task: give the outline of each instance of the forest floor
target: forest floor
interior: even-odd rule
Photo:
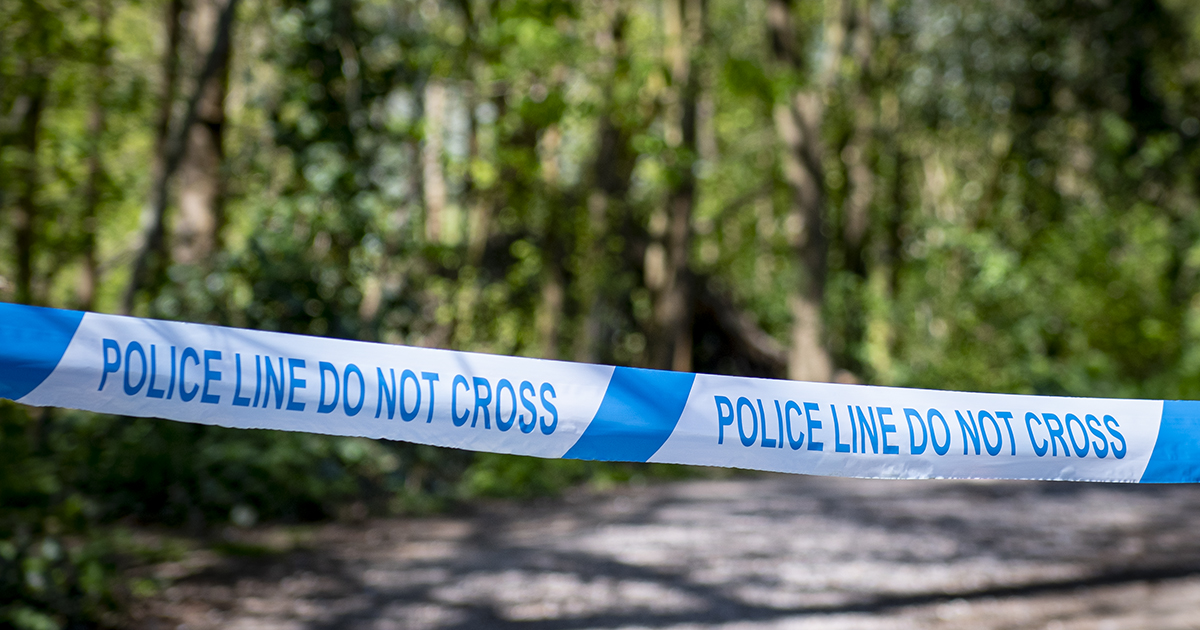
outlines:
[[[483,629],[526,628],[557,630],[657,628],[682,629],[849,629],[958,628],[1153,629],[1200,628],[1200,485],[1138,486],[1042,482],[876,481],[773,475],[575,491],[559,499],[530,502],[488,502],[463,515],[373,520],[298,528],[264,527],[231,531],[221,552],[199,547],[150,571],[167,586],[138,606],[138,618],[143,629]]]

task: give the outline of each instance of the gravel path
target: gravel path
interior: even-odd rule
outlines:
[[[1200,628],[1200,486],[1134,486],[1024,482],[866,481],[796,476],[769,476],[734,480],[669,483],[604,492],[581,491],[551,502],[486,504],[469,516],[375,520],[358,525],[332,524],[308,530],[299,549],[260,557],[222,557],[199,554],[157,570],[177,580],[149,605],[142,619],[146,628],[233,629],[476,629],[531,628],[549,630],[637,628],[705,629],[1102,628]],[[260,542],[293,535],[265,528],[254,533]]]

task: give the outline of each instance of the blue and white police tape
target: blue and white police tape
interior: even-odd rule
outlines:
[[[574,459],[676,463],[848,477],[1038,479],[1126,482],[1200,482],[1200,402],[1079,398],[960,392],[786,381],[658,371],[389,345],[79,312],[0,303],[0,397],[28,404],[246,428],[260,428],[398,440],[479,451]]]

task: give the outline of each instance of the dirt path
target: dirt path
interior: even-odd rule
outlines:
[[[1200,628],[1200,486],[1124,486],[1061,483],[861,481],[793,476],[770,476],[752,479],[674,483],[600,493],[578,492],[560,500],[535,504],[493,503],[466,517],[377,520],[359,526],[327,525],[310,531],[303,550],[254,558],[217,558],[162,567],[160,571],[184,575],[152,604],[145,619],[146,628],[305,629],[470,629],[533,628],[551,630],[606,628],[738,629],[1055,628],[1149,629]]]

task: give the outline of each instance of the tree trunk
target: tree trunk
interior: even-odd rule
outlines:
[[[693,300],[689,262],[691,242],[691,223],[695,194],[694,166],[697,152],[697,104],[699,93],[699,66],[697,58],[702,46],[704,29],[703,0],[664,0],[664,29],[667,41],[666,58],[671,73],[673,96],[668,102],[666,140],[674,150],[673,176],[664,219],[652,220],[652,235],[656,238],[647,251],[647,283],[655,293],[654,332],[651,344],[651,362],[655,368],[688,371],[692,370],[692,332]]]
[[[492,193],[480,187],[468,168],[466,190],[469,207],[467,221],[467,253],[466,260],[469,265],[478,267],[482,264],[490,237],[494,201]],[[474,113],[476,109],[477,98],[473,92],[468,100],[469,124],[468,133],[469,163],[484,159],[492,159],[494,156],[482,157],[479,136],[479,123]]]
[[[537,317],[538,338],[540,343],[539,356],[549,359],[559,359],[566,297],[565,282],[565,267],[570,256],[568,248],[572,229],[566,207],[571,203],[565,200],[559,185],[557,165],[561,138],[557,126],[553,124],[541,129],[541,137],[537,144],[540,161],[540,174],[549,202],[548,215],[542,240],[542,287]]]
[[[39,187],[38,147],[42,121],[49,84],[50,65],[47,9],[35,0],[27,0],[25,10],[28,15],[28,47],[24,63],[21,100],[25,102],[12,141],[18,152],[12,173],[18,189],[11,219],[14,241],[15,267],[14,298],[17,303],[33,304],[36,300],[34,286],[34,254],[36,242],[38,213],[37,202]]]
[[[84,310],[94,309],[95,293],[99,283],[99,273],[96,248],[97,214],[101,199],[101,186],[104,174],[101,150],[106,124],[104,98],[108,88],[111,62],[111,43],[109,36],[110,7],[109,0],[97,0],[97,16],[99,27],[97,46],[95,89],[89,120],[89,143],[88,172],[84,194],[84,206],[82,220],[82,238],[83,271],[80,281],[78,296],[79,307]]]
[[[843,17],[852,27],[852,36],[848,38],[857,80],[848,86],[852,92],[847,99],[853,107],[851,136],[840,156],[844,166],[849,193],[845,200],[843,210],[843,234],[846,269],[866,278],[868,272],[865,251],[867,232],[870,221],[870,209],[875,193],[875,177],[869,161],[870,146],[874,135],[875,113],[870,93],[870,62],[874,47],[869,15],[869,3],[865,0],[854,0],[843,7]]]
[[[609,208],[609,196],[600,190],[595,190],[588,196],[586,221],[580,233],[579,245],[581,263],[576,271],[579,303],[581,312],[580,329],[574,340],[573,357],[578,362],[598,362],[598,342],[601,332],[600,294],[601,290],[604,258],[603,241],[607,228],[606,214]],[[601,119],[602,135],[605,121]]]
[[[19,131],[16,144],[25,153],[14,171],[21,185],[13,217],[14,240],[16,259],[15,302],[29,304],[34,303],[33,278],[33,257],[37,213],[36,200],[38,181],[37,150],[47,82],[39,69],[33,68],[32,73],[30,102]]]
[[[765,368],[774,376],[786,373],[788,354],[788,349],[760,327],[752,313],[737,306],[731,296],[711,282],[697,282],[696,287],[699,301],[708,307],[738,352],[754,363]]]
[[[460,0],[458,4],[466,25],[466,34],[462,46],[462,52],[467,61],[464,74],[469,78],[456,93],[467,114],[467,166],[461,196],[462,204],[466,208],[465,225],[459,225],[459,235],[465,239],[464,264],[460,267],[455,314],[455,347],[470,349],[477,346],[480,335],[477,327],[479,302],[483,289],[490,280],[483,267],[491,232],[493,194],[478,181],[471,166],[482,160],[480,136],[480,122],[476,114],[478,105],[486,98],[493,95],[493,90],[479,81],[488,74],[481,71],[482,62],[477,19],[487,17],[477,15],[469,0]],[[436,167],[438,179],[444,179],[441,169],[439,136],[439,153],[429,157],[438,160],[429,166]],[[495,96],[498,111],[503,110],[503,98]],[[444,126],[444,112],[439,113],[438,127]]]
[[[465,178],[462,197],[469,208],[467,218],[465,260],[459,271],[459,283],[456,301],[455,347],[469,349],[475,346],[477,337],[476,320],[477,306],[482,289],[488,278],[482,276],[482,266],[490,231],[490,208],[489,201],[469,170]],[[474,114],[477,97],[474,89],[462,94],[468,114],[468,165],[480,159],[479,131],[478,122]]]
[[[826,37],[831,59],[811,88],[790,94],[786,102],[776,106],[774,113],[775,126],[782,145],[781,158],[784,176],[792,192],[792,201],[787,220],[790,242],[800,269],[799,281],[788,299],[792,320],[788,358],[788,377],[797,380],[828,382],[833,376],[832,360],[824,342],[824,331],[822,315],[828,248],[825,232],[825,208],[826,202],[820,133],[824,115],[823,89],[829,84],[838,64],[844,34],[840,19],[829,27]],[[791,72],[804,72],[805,64],[788,0],[771,0],[768,9],[768,22],[775,58]]]
[[[775,119],[777,130],[784,145],[783,172],[792,191],[792,205],[788,215],[791,243],[800,267],[799,284],[788,298],[792,319],[788,360],[788,377],[795,380],[826,382],[832,378],[832,361],[825,346],[822,313],[827,262],[828,243],[824,234],[824,212],[826,200],[823,184],[824,176],[818,142],[823,109],[820,94],[797,93],[789,104],[776,106]]]
[[[617,104],[610,99],[605,101],[599,114],[597,128],[597,152],[594,159],[591,192],[587,200],[587,216],[579,237],[580,263],[576,271],[579,300],[582,318],[579,332],[575,338],[573,354],[576,361],[593,363],[601,359],[598,352],[602,326],[602,294],[606,269],[604,243],[608,232],[608,213],[622,209],[629,188],[633,160],[629,154],[626,135],[613,118]],[[626,13],[620,0],[609,0],[604,6],[610,25],[608,31],[601,36],[598,43],[602,66],[607,83],[605,94],[612,95],[619,81],[623,80],[628,63],[625,41]]]
[[[154,158],[152,166],[152,183],[149,201],[142,211],[140,242],[131,274],[122,302],[122,312],[128,314],[132,312],[136,295],[143,285],[150,281],[151,270],[158,267],[164,253],[163,248],[164,216],[166,208],[166,189],[168,177],[168,151],[170,140],[172,111],[178,89],[179,53],[181,34],[180,19],[183,9],[183,0],[169,0],[164,22],[166,27],[166,47],[163,53],[162,66],[162,87],[156,124],[156,134]]]
[[[226,74],[233,20],[239,0],[230,0],[221,8],[211,48],[205,57],[196,81],[196,87],[187,102],[183,116],[178,125],[171,125],[171,116],[177,73],[179,38],[177,33],[181,3],[173,0],[168,10],[168,44],[164,59],[164,98],[160,112],[160,138],[148,202],[143,212],[140,239],[130,280],[123,299],[123,312],[131,312],[138,294],[163,267],[165,220],[171,179],[182,163],[186,153],[191,130],[199,118],[200,106],[206,95],[204,88],[219,74]]]
[[[179,211],[173,225],[171,250],[174,262],[186,265],[206,265],[216,248],[223,211],[223,180],[222,176],[223,150],[224,105],[228,82],[230,38],[219,36],[221,12],[229,0],[193,0],[193,9],[188,26],[190,37],[202,60],[204,51],[222,60],[211,76],[203,77],[195,88],[199,95],[195,119],[186,131],[186,145],[179,169]]]
[[[560,356],[560,345],[566,300],[566,267],[571,257],[570,248],[575,229],[567,209],[574,206],[576,202],[566,199],[561,188],[558,166],[561,155],[561,133],[557,124],[550,124],[542,129],[537,145],[541,179],[549,200],[548,216],[542,241],[542,289],[538,315],[538,335],[541,345],[539,355],[544,358],[555,359]]]
[[[537,317],[537,328],[540,345],[539,356],[548,359],[556,359],[560,355],[558,350],[565,291],[561,263],[556,258],[555,247],[550,246],[546,248],[540,305]]]
[[[445,207],[447,202],[447,191],[442,160],[443,133],[446,103],[446,91],[443,83],[431,79],[425,87],[423,103],[424,117],[424,144],[422,150],[422,178],[425,207],[425,230],[427,242],[440,243],[443,238],[443,224]]]

